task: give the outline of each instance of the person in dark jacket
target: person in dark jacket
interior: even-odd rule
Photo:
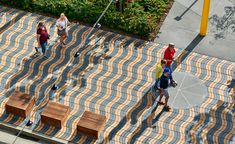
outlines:
[[[164,105],[164,109],[167,111],[171,110],[170,109],[169,105],[168,107],[169,92],[168,94],[169,79],[170,69],[166,67],[165,67],[162,75],[160,79],[160,97],[158,103],[160,105]],[[161,102],[163,95],[165,96],[165,103]]]

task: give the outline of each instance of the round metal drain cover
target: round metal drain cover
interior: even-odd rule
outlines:
[[[169,87],[169,96],[170,94],[169,102],[168,102],[170,107],[178,109],[185,109],[193,107],[202,104],[205,99],[208,95],[208,91],[206,86],[204,82],[198,78],[191,74],[183,72],[174,72],[173,74],[173,78],[177,81],[178,85],[174,88],[175,87]]]

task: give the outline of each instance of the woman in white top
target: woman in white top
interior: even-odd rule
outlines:
[[[60,37],[60,42],[62,47],[65,47],[65,42],[63,41],[67,38],[68,34],[68,28],[67,28],[70,23],[64,13],[61,13],[59,20],[58,18],[56,22],[57,30],[58,30],[57,32]]]

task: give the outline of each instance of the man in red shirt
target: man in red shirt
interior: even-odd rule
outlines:
[[[169,76],[171,85],[174,85],[172,86],[176,85],[176,83],[173,79],[172,74],[173,70],[172,72],[171,64],[174,58],[175,52],[174,45],[175,47],[174,43],[170,43],[166,49],[164,53],[164,58],[167,62],[165,66],[166,68],[167,66],[170,70],[170,72]]]

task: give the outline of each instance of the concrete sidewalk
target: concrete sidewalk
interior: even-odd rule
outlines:
[[[16,141],[15,140],[16,138],[17,133],[15,131],[15,133],[7,131],[1,129],[0,132],[0,144],[11,144],[15,141],[15,143],[16,144],[46,144],[47,142],[40,140],[31,137],[31,140],[30,137],[26,137],[26,135],[24,138],[20,137],[18,137]]]
[[[203,4],[203,0],[176,0],[173,5],[160,30],[160,31],[155,40],[155,42],[164,44],[166,45],[171,42],[174,42],[177,48],[182,49],[188,48],[193,51],[201,54],[222,59],[230,61],[235,63],[235,0],[211,0],[209,20],[208,29],[208,33],[203,39],[198,36],[200,30],[201,16]]]

